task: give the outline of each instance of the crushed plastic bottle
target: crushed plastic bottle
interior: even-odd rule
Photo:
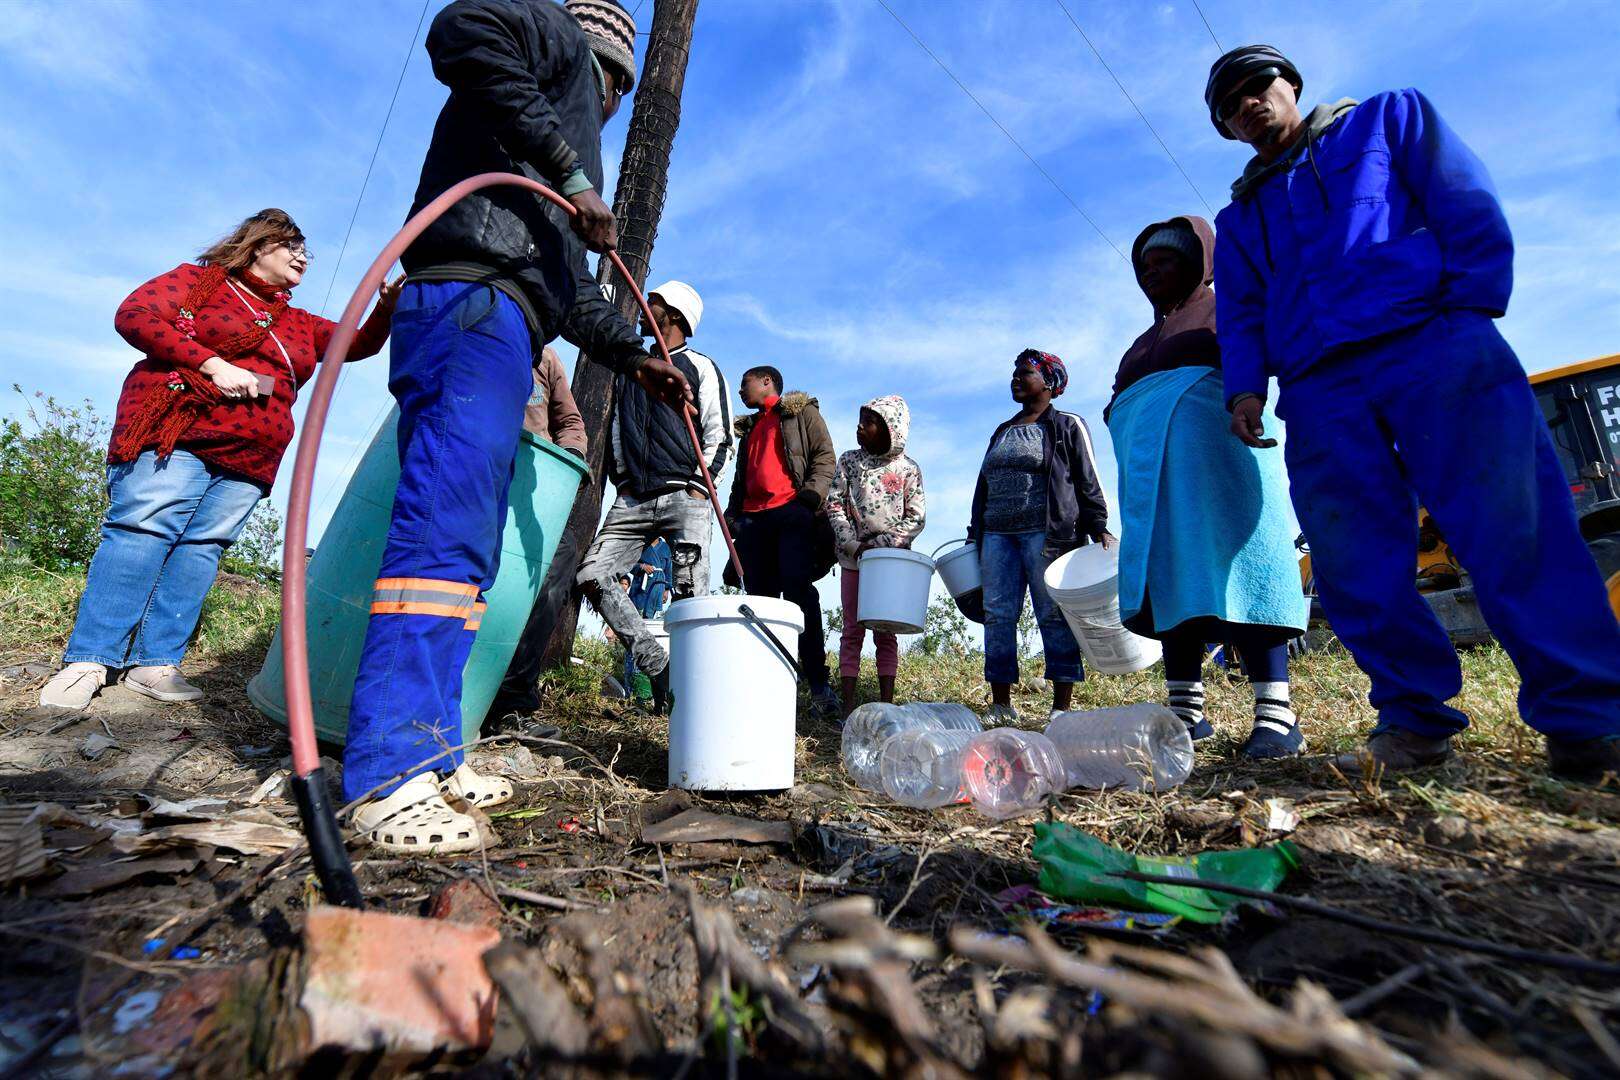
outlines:
[[[1170,791],[1184,782],[1191,772],[1195,752],[1185,724],[1172,711],[1156,703],[1137,703],[1129,706],[1062,713],[1052,718],[1045,731],[1061,753],[1066,768],[1068,788]]]
[[[975,737],[965,749],[963,759],[963,785],[977,810],[986,816],[997,819],[1011,818],[1039,809],[1048,795],[1066,789],[1066,768],[1056,745],[1044,734],[1009,728],[996,728]]]
[[[903,805],[920,808],[935,808],[966,801],[963,785],[963,755],[977,733],[963,730],[914,729],[898,733],[887,740],[881,751],[879,764],[883,791],[890,798]]]
[[[875,702],[857,707],[844,722],[841,744],[843,766],[853,782],[867,791],[882,791],[880,757],[885,741],[903,731],[918,730],[961,731],[980,732],[984,726],[970,708],[958,703],[911,703],[903,705]]]

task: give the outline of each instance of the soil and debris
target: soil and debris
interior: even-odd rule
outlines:
[[[1031,821],[989,822],[965,807],[920,812],[886,804],[844,781],[834,726],[801,721],[797,787],[785,793],[724,798],[666,790],[664,721],[597,694],[606,651],[545,684],[544,718],[563,727],[559,740],[491,740],[471,750],[474,767],[516,780],[519,797],[488,815],[499,844],[468,858],[382,858],[354,848],[357,876],[375,911],[440,919],[482,963],[499,994],[442,1010],[449,1034],[415,1029],[424,1047],[370,1055],[317,1044],[343,1008],[320,1010],[334,933],[303,850],[288,790],[285,734],[254,712],[241,690],[263,655],[251,647],[187,664],[206,702],[162,706],[113,685],[83,715],[63,717],[34,708],[53,646],[5,644],[0,656],[0,1074],[13,1075],[235,1075],[303,1071],[381,1075],[755,1076],[1406,1075],[1614,1075],[1620,1068],[1620,981],[1394,937],[1260,901],[1216,926],[1097,910],[1038,892]],[[1407,778],[1338,775],[1317,757],[1257,767],[1236,757],[1246,710],[1241,687],[1212,687],[1212,711],[1223,728],[1183,789],[1167,794],[1066,794],[1050,816],[1134,854],[1179,855],[1291,840],[1303,861],[1282,891],[1380,920],[1536,951],[1620,963],[1620,791],[1551,782],[1533,737],[1512,720],[1512,669],[1495,649],[1466,657],[1476,726],[1461,764]],[[1358,672],[1332,648],[1301,660],[1294,697],[1318,752],[1349,745],[1371,718]],[[974,658],[906,658],[901,694],[940,701],[975,692]],[[1154,699],[1163,689],[1147,675],[1087,683],[1082,707]],[[1019,689],[1028,716],[1043,716],[1033,682]]]

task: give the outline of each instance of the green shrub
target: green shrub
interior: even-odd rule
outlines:
[[[14,383],[13,390],[25,399],[24,415],[0,420],[0,543],[10,555],[51,571],[85,570],[99,542],[100,527],[108,505],[106,486],[106,449],[111,427],[88,400],[79,406],[66,405],[40,392],[29,397]],[[256,507],[236,544],[227,553],[222,569],[263,583],[279,579],[282,520],[266,500]]]

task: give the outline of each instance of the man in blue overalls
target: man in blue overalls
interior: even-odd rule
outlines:
[[[461,744],[461,678],[483,610],[482,594],[494,581],[515,455],[532,386],[532,358],[559,333],[614,371],[630,374],[653,395],[684,408],[686,383],[674,366],[648,356],[635,329],[604,299],[586,263],[586,247],[599,252],[616,245],[616,221],[598,193],[602,180],[600,132],[634,82],[634,19],[614,0],[455,0],[436,15],[425,42],[435,75],[450,88],[423,165],[412,214],[455,184],[481,172],[514,172],[545,181],[574,204],[572,218],[537,195],[509,187],[483,189],[454,204],[413,243],[402,259],[409,276],[394,316],[389,387],[399,404],[398,442],[401,472],[352,700],[343,774],[346,799],[369,796],[354,814],[359,833],[384,850],[417,853],[469,851],[478,848],[477,821],[445,797],[480,807],[511,797],[511,785],[466,768],[460,752],[431,758]]]
[[[1366,748],[1341,760],[1403,770],[1444,761],[1468,717],[1446,703],[1462,689],[1461,669],[1448,637],[1415,588],[1417,501],[1429,511],[1473,578],[1481,612],[1520,671],[1520,715],[1546,737],[1552,773],[1593,781],[1620,769],[1620,632],[1585,544],[1545,421],[1517,358],[1491,322],[1506,311],[1514,245],[1485,168],[1418,91],[1409,89],[1319,106],[1303,118],[1296,104],[1303,81],[1295,66],[1268,45],[1234,49],[1215,62],[1204,94],[1212,122],[1224,136],[1250,144],[1256,152],[1219,215],[1215,267],[1218,333],[1233,433],[1250,446],[1267,446],[1260,414],[1272,375],[1280,384],[1277,414],[1289,423],[1285,450],[1295,508],[1310,547],[1321,600],[1334,629],[1370,679],[1379,719]]]

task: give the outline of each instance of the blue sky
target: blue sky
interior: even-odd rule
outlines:
[[[1126,264],[875,0],[702,0],[652,281],[679,276],[702,291],[707,309],[697,345],[733,380],[754,363],[772,363],[821,400],[840,450],[851,446],[858,405],[882,392],[906,395],[915,417],[910,451],[923,467],[931,506],[923,550],[962,534],[979,459],[991,428],[1013,411],[1006,388],[1012,356],[1026,344],[1064,356],[1074,381],[1062,404],[1091,422],[1111,491],[1114,464],[1100,416],[1120,353],[1151,318]],[[295,302],[336,313],[372,256],[403,219],[443,91],[413,33],[421,0],[352,0],[269,5],[217,0],[9,0],[0,19],[0,57],[7,72],[0,139],[0,358],[6,382],[111,409],[134,352],[112,332],[112,311],[133,286],[185,259],[246,214],[273,204],[292,212],[317,256]],[[1502,328],[1531,370],[1620,350],[1620,75],[1613,62],[1620,7],[1606,2],[1521,4],[1515,0],[1338,4],[1202,1],[1214,34],[1225,47],[1259,40],[1278,45],[1304,71],[1306,104],[1412,85],[1424,90],[1493,171],[1518,243],[1514,300]],[[1205,209],[1054,0],[886,0],[1121,249],[1146,222]],[[1216,46],[1189,0],[1063,0],[1213,208],[1247,156],[1210,127],[1200,95]],[[314,527],[324,526],[355,456],[387,402],[385,358],[351,368],[332,412],[317,479]],[[410,63],[341,267],[337,254],[408,45]],[[606,158],[617,162],[630,108],[607,131]],[[273,497],[284,505],[290,459]]]

